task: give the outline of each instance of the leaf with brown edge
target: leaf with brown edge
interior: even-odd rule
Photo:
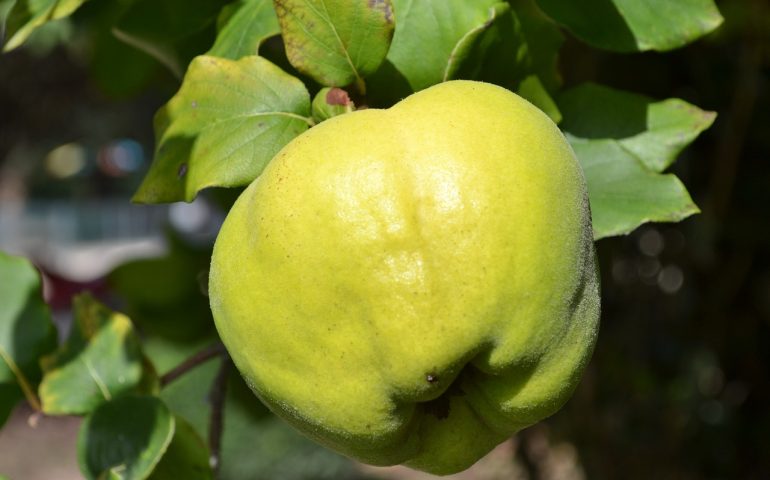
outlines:
[[[74,298],[73,306],[75,319],[69,338],[56,352],[42,359],[44,374],[39,390],[43,411],[48,414],[86,414],[101,404],[125,393],[134,391],[141,386],[146,390],[152,390],[152,369],[146,367],[139,340],[128,317],[113,311],[98,302],[86,293]]]
[[[300,71],[310,76],[322,85],[341,87],[355,82],[361,94],[365,93],[364,78],[377,70],[387,55],[394,29],[394,15],[391,0],[359,0],[354,2],[342,0],[273,0],[281,28],[288,58],[292,65]]]

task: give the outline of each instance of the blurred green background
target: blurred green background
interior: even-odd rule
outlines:
[[[603,287],[602,327],[595,356],[573,399],[555,417],[525,431],[472,478],[770,479],[770,3],[765,0],[726,0],[718,3],[726,22],[716,33],[686,48],[668,53],[615,54],[598,51],[568,37],[560,58],[565,87],[591,81],[661,99],[677,97],[719,114],[714,126],[685,151],[673,168],[703,212],[679,224],[647,224],[628,236],[598,241]],[[201,306],[206,300],[196,293],[208,245],[222,216],[219,205],[228,201],[210,193],[194,206],[146,207],[128,205],[128,199],[148,167],[152,148],[152,113],[176,90],[176,80],[156,62],[100,31],[78,38],[68,22],[57,22],[37,35],[30,47],[0,56],[0,249],[23,250],[44,267],[48,276],[48,297],[66,327],[68,300],[77,289],[89,288],[145,319],[163,315],[165,298],[128,302],[120,295],[134,288],[125,276],[104,277],[115,264],[139,256],[170,250],[162,230],[169,222],[186,244],[156,271],[173,271],[175,260],[189,254],[203,262],[185,274],[190,281],[172,295],[192,295]],[[242,478],[259,468],[263,478],[414,478],[402,470],[367,472],[310,444],[269,417],[248,394],[231,401],[254,423],[232,429],[226,478]],[[201,319],[190,314],[191,338],[165,333],[162,325],[142,327],[159,333],[157,342],[176,342],[178,357],[154,359],[166,369],[210,337],[206,312]],[[33,475],[41,456],[33,446],[11,459],[0,451],[0,468]],[[87,262],[106,258],[103,250],[83,251],[75,247],[107,237],[123,248],[100,270]],[[0,434],[0,446],[22,437],[8,431],[24,427],[22,414]],[[165,396],[189,399],[182,383]],[[73,247],[56,253],[50,249],[62,242]],[[74,429],[69,423],[57,427],[66,433]],[[212,377],[211,365],[198,375]],[[513,465],[500,467],[500,455]],[[240,396],[237,382],[231,396]],[[201,415],[190,405],[190,416]]]

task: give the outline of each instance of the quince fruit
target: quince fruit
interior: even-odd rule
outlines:
[[[439,475],[464,470],[513,433],[556,412],[570,396],[591,354],[598,331],[599,299],[589,206],[583,173],[565,138],[547,115],[504,88],[473,81],[450,81],[416,93],[387,110],[367,109],[335,117],[307,131],[288,144],[235,202],[216,241],[210,273],[210,302],[218,330],[236,365],[254,392],[272,411],[318,442],[346,455],[374,465],[404,464]]]

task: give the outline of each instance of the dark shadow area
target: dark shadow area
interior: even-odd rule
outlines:
[[[770,31],[766,28],[770,7],[764,0],[730,0],[719,4],[727,22],[717,33],[686,48],[665,54],[619,55],[592,50],[571,39],[560,57],[567,88],[589,81],[658,98],[678,97],[719,115],[714,125],[680,156],[672,170],[686,186],[703,212],[679,224],[647,225],[627,237],[604,239],[597,244],[602,274],[602,325],[594,358],[574,398],[547,423],[552,442],[566,441],[575,446],[587,478],[669,479],[770,478],[770,312],[770,101]],[[606,127],[622,135],[635,129],[610,124]],[[580,119],[571,119],[571,128],[581,129]]]
[[[633,136],[645,131],[647,127],[647,111],[650,100],[642,96],[634,95],[620,94],[610,89],[591,83],[585,83],[560,95],[557,101],[560,110],[563,116],[563,121],[559,124],[563,130],[581,138],[604,138],[621,139]],[[590,117],[586,118],[586,112],[590,112]]]
[[[636,41],[633,34],[612,0],[591,0],[573,1],[553,0],[538,0],[538,3],[547,14],[559,14],[554,19],[565,25],[570,25],[569,29],[579,38],[594,38],[596,44],[612,44],[620,51],[632,51],[636,49]]]

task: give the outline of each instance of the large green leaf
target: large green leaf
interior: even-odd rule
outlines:
[[[244,56],[256,55],[261,44],[265,39],[280,33],[280,27],[273,7],[272,0],[241,0],[226,6],[221,12],[218,23],[218,31],[215,43],[206,54],[236,60]]]
[[[509,5],[499,0],[481,0],[470,2],[463,0],[394,0],[396,15],[396,30],[387,59],[406,79],[414,91],[454,78],[462,70],[474,69],[464,65],[465,61],[480,62],[485,54],[484,48],[494,42],[495,39],[483,34],[490,29],[500,20],[507,21],[506,15],[509,11]]]
[[[559,106],[564,117],[561,127],[574,136],[587,139],[611,138],[617,140],[622,147],[642,160],[647,168],[657,172],[663,171],[674,162],[678,154],[702,132],[712,124],[716,116],[713,112],[704,111],[679,99],[670,99],[657,102],[647,97],[594,84],[588,83],[569,90],[559,96]]]
[[[552,18],[563,25],[579,38],[596,47],[623,52],[652,50],[665,51],[680,47],[712,31],[722,23],[723,18],[712,0],[536,0],[541,8]]]
[[[44,375],[39,390],[43,411],[49,414],[86,414],[102,403],[139,387],[146,373],[141,347],[130,320],[124,315],[114,312],[97,302],[87,293],[74,298],[74,324],[68,340],[58,351],[43,359]]]
[[[128,44],[145,52],[167,67],[176,76],[181,79],[188,64],[193,57],[202,53],[210,46],[213,39],[217,15],[228,0],[136,0],[124,14],[113,31],[118,38]]]
[[[352,2],[348,0],[274,0],[275,11],[278,15],[288,59],[296,69],[312,77],[322,85],[342,87],[355,82],[361,92],[365,92],[363,78],[377,70],[388,52],[393,32],[393,14],[391,0],[372,0]]]
[[[200,56],[192,62],[179,91],[156,115],[155,123],[157,147],[154,161],[133,200],[142,203],[172,202],[182,200],[191,201],[202,188],[217,186],[229,187],[246,185],[256,178],[271,159],[286,144],[313,124],[310,115],[310,97],[302,82],[261,57],[249,56],[236,61],[209,56]]]
[[[41,376],[38,358],[56,348],[56,331],[52,323],[48,307],[43,301],[40,274],[26,259],[13,256],[0,252],[0,426],[4,423],[13,408],[24,393],[34,407],[39,408],[34,390]]]
[[[589,140],[577,138],[568,134],[567,136],[581,164],[587,181],[593,221],[594,238],[598,239],[610,236],[627,234],[643,223],[652,221],[663,222],[672,222],[679,221],[699,211],[682,184],[674,175],[656,173],[646,168],[637,158],[622,147],[617,141],[610,139]]]
[[[50,21],[67,17],[76,11],[86,0],[16,0],[6,19],[5,32],[7,40],[3,47],[3,51],[9,51],[18,47],[39,27]]]
[[[175,420],[163,402],[156,397],[127,395],[103,404],[89,415],[82,424],[78,438],[78,460],[81,471],[88,480],[120,479],[125,480],[142,480],[149,476],[171,444],[175,429]]]

